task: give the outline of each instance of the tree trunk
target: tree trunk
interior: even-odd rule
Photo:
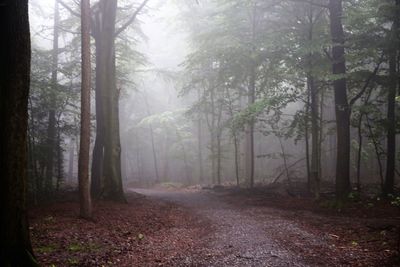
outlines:
[[[400,11],[397,11],[396,13],[391,31],[391,46],[389,50],[389,80],[388,97],[387,120],[388,125],[387,132],[387,150],[386,173],[384,189],[384,195],[392,194],[394,190],[395,159],[396,157],[396,115],[395,113],[397,84],[399,80],[397,70],[398,70],[397,61],[399,47],[399,21]],[[395,1],[397,10],[400,8],[400,0]]]
[[[103,78],[107,73],[105,56],[102,39],[103,30],[102,10],[100,9],[93,14],[91,26],[92,30],[92,34],[95,40],[96,60],[95,94],[96,125],[96,136],[93,151],[91,170],[91,195],[96,198],[100,197],[104,183],[103,180],[103,171],[104,149],[104,134],[105,130],[104,125],[104,112],[103,107],[104,105],[103,100],[105,91]]]
[[[27,126],[28,114],[27,110],[29,90],[30,72],[30,38],[27,0],[3,2],[0,8],[0,24],[2,28],[2,40],[0,44],[0,105],[1,127],[0,150],[2,154],[0,160],[1,185],[0,190],[1,215],[0,220],[0,266],[39,266],[35,261],[30,241],[26,207],[27,161]]]
[[[198,165],[199,171],[198,176],[199,174],[198,180],[201,185],[204,181],[203,164],[202,146],[203,147],[202,128],[202,119],[200,113],[197,122],[197,126],[198,144]],[[200,92],[198,89],[198,98],[200,102],[201,94],[200,96]]]
[[[332,68],[333,74],[337,76],[333,82],[335,105],[336,120],[337,142],[336,175],[336,197],[340,200],[346,198],[350,190],[350,111],[347,96],[346,72],[343,28],[341,20],[343,15],[342,8],[342,0],[330,0],[329,3],[330,21],[330,25],[332,44]]]
[[[90,189],[89,166],[90,135],[90,101],[91,79],[90,45],[90,0],[81,0],[81,55],[82,59],[81,70],[81,77],[82,81],[81,88],[81,122],[80,145],[78,167],[79,194],[80,212],[80,217],[87,219],[92,218],[92,210]]]
[[[54,161],[55,156],[54,155],[56,144],[56,93],[57,89],[58,63],[58,46],[59,28],[58,30],[59,22],[59,15],[58,0],[55,0],[54,13],[53,36],[52,63],[51,67],[52,71],[51,78],[51,84],[52,86],[50,94],[49,105],[48,127],[47,132],[47,142],[46,146],[47,150],[46,156],[47,156],[46,162],[46,166],[45,189],[47,194],[51,193],[53,189],[53,183]]]
[[[74,156],[75,152],[74,145],[74,140],[75,139],[71,138],[69,146],[69,161],[68,166],[69,164],[68,171],[68,181],[71,185],[73,180],[74,162]]]
[[[311,132],[312,140],[311,159],[310,178],[312,186],[312,191],[316,199],[319,199],[320,191],[320,185],[319,160],[319,127],[318,122],[319,114],[318,91],[315,82],[313,72],[313,54],[311,51],[308,56],[308,64],[307,85],[309,92],[310,99],[311,117]],[[313,8],[310,4],[309,17],[309,25],[308,40],[311,45],[313,42],[313,27],[314,21],[313,12]]]
[[[246,137],[245,141],[246,147],[246,152],[245,156],[246,162],[245,167],[246,165],[246,175],[251,189],[254,185],[254,122],[252,119],[246,126]],[[248,93],[248,106],[254,105],[255,101],[255,79],[256,81],[255,72],[255,68],[251,66],[250,81]]]
[[[104,156],[102,160],[102,166],[100,184],[101,182],[101,191],[100,196],[105,199],[126,202],[122,186],[121,165],[121,151],[119,127],[119,94],[116,86],[115,45],[115,26],[116,20],[117,0],[103,0],[99,2],[98,13],[95,14],[95,22],[101,25],[94,25],[94,33],[96,40],[96,54],[100,59],[96,62],[99,69],[96,73],[98,76],[96,80],[100,88],[96,89],[96,93],[100,92],[101,101],[96,101],[96,105],[101,104],[102,111],[99,119],[103,120],[100,126],[103,131],[101,140],[104,148],[99,147],[97,152],[101,153],[101,149],[103,149]],[[96,164],[100,163],[97,160]]]
[[[149,128],[150,132],[150,136],[152,148],[152,152],[153,158],[154,168],[156,176],[156,183],[159,183],[160,181],[159,173],[158,169],[158,165],[157,156],[155,145],[154,134],[153,128],[151,123],[150,122]],[[150,116],[151,114],[147,98],[147,95],[145,91],[144,93],[144,97],[146,108],[147,115]]]
[[[311,175],[310,160],[310,154],[309,149],[310,151],[309,140],[309,119],[310,101],[311,103],[310,96],[310,91],[307,83],[307,99],[305,111],[304,132],[305,130],[305,145],[306,161],[307,181],[307,187],[309,192],[311,193],[312,191]]]

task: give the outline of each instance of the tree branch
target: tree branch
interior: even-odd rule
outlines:
[[[58,0],[59,4],[60,4],[73,15],[80,18],[80,13],[76,12],[72,9],[66,4],[61,0]]]
[[[383,62],[383,58],[381,57],[380,61],[377,65],[374,70],[369,76],[366,81],[361,91],[350,100],[349,105],[351,107],[365,92],[369,85],[371,81],[376,75],[379,69],[382,62]]]
[[[142,3],[136,10],[132,15],[129,20],[124,23],[119,29],[117,29],[114,35],[114,37],[116,37],[130,25],[135,20],[137,16],[140,12],[145,6],[149,0],[144,0]]]

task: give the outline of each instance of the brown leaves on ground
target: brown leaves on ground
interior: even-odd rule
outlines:
[[[204,235],[203,231],[206,227],[207,223],[189,214],[183,209],[175,205],[148,199],[132,194],[128,194],[128,204],[99,201],[94,204],[94,214],[93,221],[87,221],[78,218],[78,205],[75,201],[53,203],[48,205],[30,209],[30,218],[32,241],[35,254],[42,266],[152,266],[164,265],[173,258],[193,247],[196,241],[195,237]]]

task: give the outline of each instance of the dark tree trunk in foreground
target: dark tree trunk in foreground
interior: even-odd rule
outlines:
[[[0,224],[0,266],[38,266],[34,259],[30,241],[25,198],[26,192],[27,168],[27,121],[28,117],[27,108],[29,91],[30,69],[30,39],[28,13],[28,0],[23,0],[2,2],[0,6],[0,20],[2,41],[0,43],[0,100],[1,132],[0,145],[1,149],[0,166],[1,179],[0,196],[1,209]]]
[[[399,44],[399,19],[400,11],[397,10],[400,8],[400,0],[396,0],[395,2],[397,9],[393,23],[391,31],[391,39],[389,51],[389,79],[388,98],[387,121],[388,125],[387,134],[387,150],[386,173],[384,188],[384,193],[385,195],[393,193],[394,187],[395,164],[396,152],[396,116],[395,112],[396,102],[396,93],[399,80],[397,69]]]
[[[338,199],[342,199],[346,197],[350,190],[350,179],[349,175],[350,169],[350,111],[347,96],[347,87],[345,75],[346,73],[343,26],[341,20],[343,15],[342,4],[342,0],[329,0],[330,25],[332,44],[332,70],[334,75],[337,75],[333,83],[335,104],[337,140],[337,151],[336,174],[336,195]]]
[[[81,124],[80,145],[78,169],[79,192],[80,212],[80,216],[87,219],[92,217],[92,211],[90,189],[89,166],[90,133],[90,101],[91,77],[90,48],[90,0],[82,0],[81,3],[81,56],[82,60],[81,67],[81,77],[82,81],[81,88]]]

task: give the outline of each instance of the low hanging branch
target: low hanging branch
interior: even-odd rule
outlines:
[[[114,36],[116,37],[130,25],[135,20],[137,16],[145,6],[149,0],[144,0],[142,3],[136,10],[132,15],[129,20],[124,23],[120,28],[116,30]]]

